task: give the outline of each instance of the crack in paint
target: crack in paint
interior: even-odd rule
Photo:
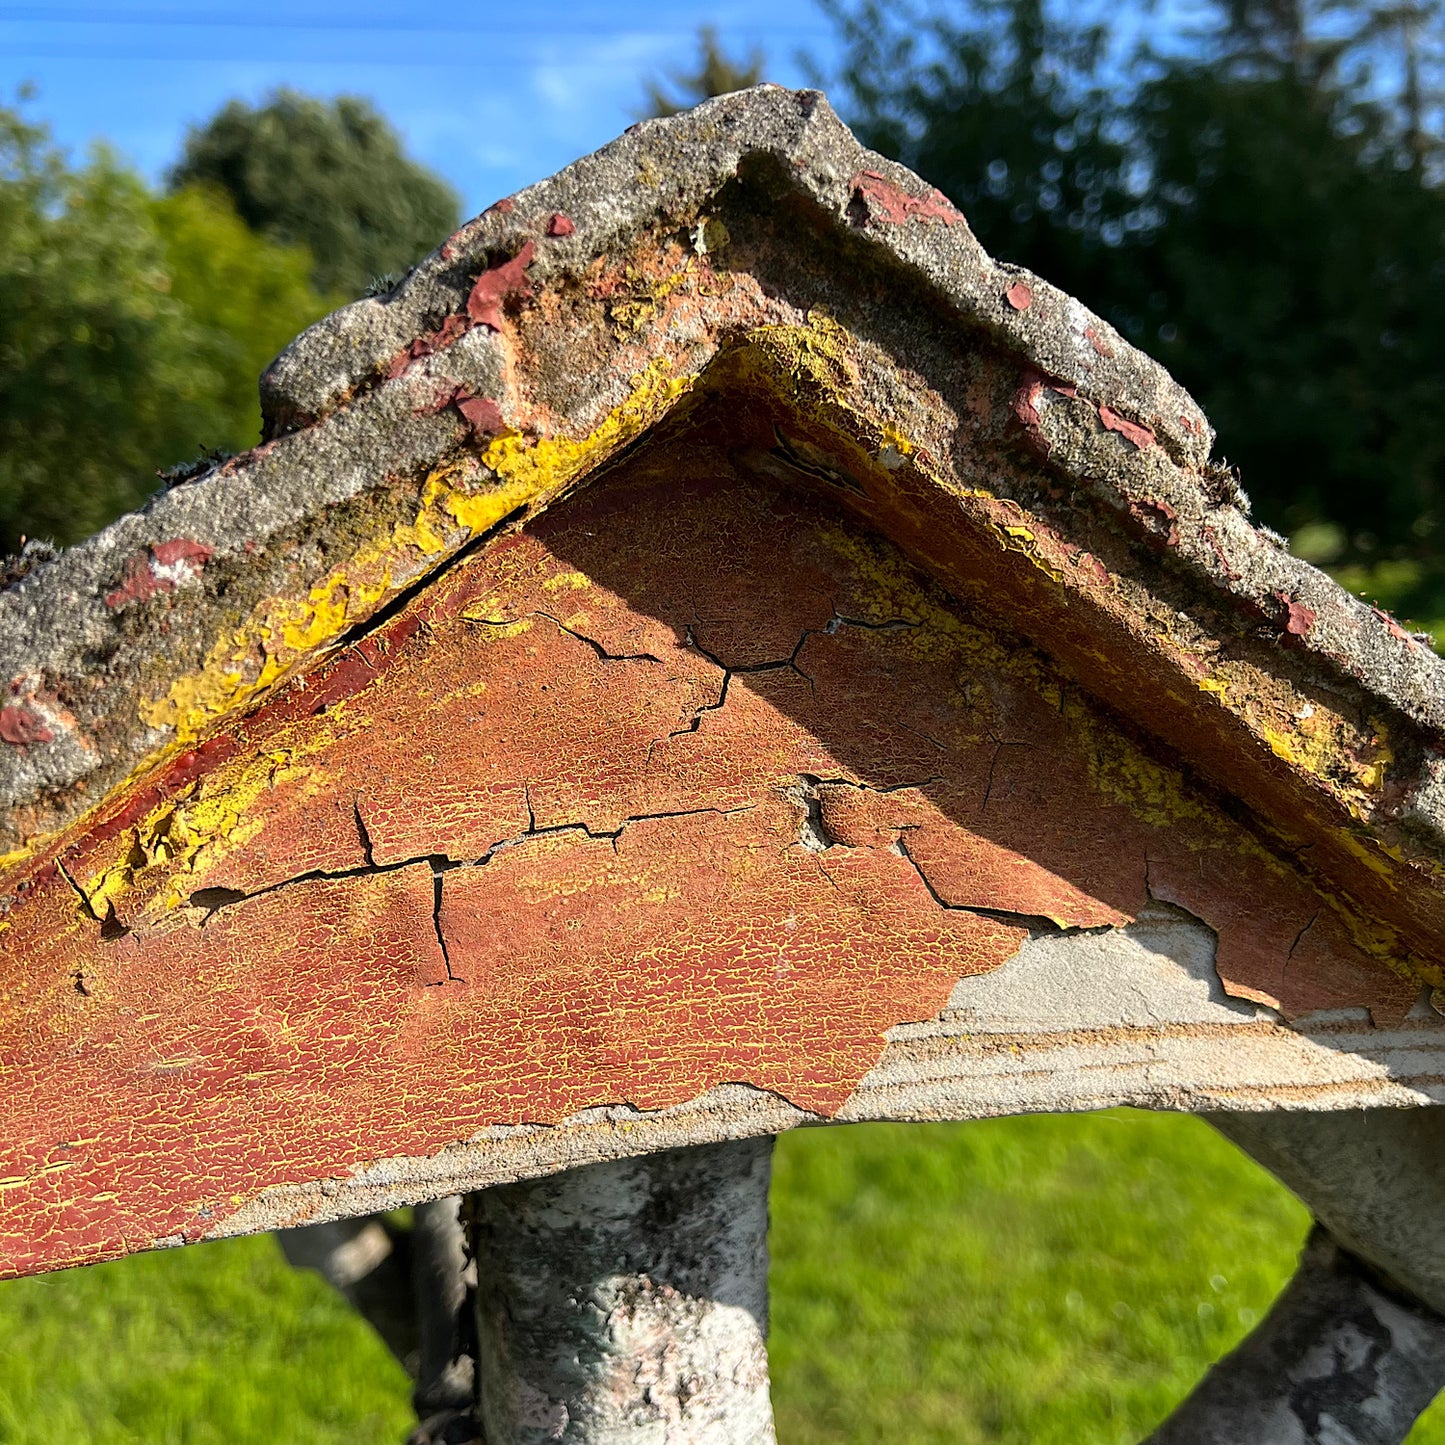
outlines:
[[[878,622],[846,616],[835,609],[824,627],[805,629],[788,657],[749,664],[729,665],[699,642],[692,624],[686,626],[684,646],[697,652],[721,671],[723,678],[717,698],[696,708],[686,726],[672,731],[648,746],[648,761],[657,742],[699,732],[704,714],[721,710],[726,704],[733,677],[791,670],[809,684],[810,689],[816,689],[815,679],[801,669],[796,660],[811,637],[836,634],[841,627],[849,626],[881,631],[919,628],[922,623],[903,618],[886,619]]]
[[[788,796],[805,812],[796,843],[811,852],[820,853],[836,846],[851,847],[831,834],[822,815],[822,800],[818,790],[824,787],[841,787],[884,795],[919,789],[942,780],[941,775],[932,775],[919,781],[887,785],[873,784],[847,777],[824,778],[810,774],[799,774],[797,784],[788,790]],[[823,870],[831,883],[835,880]]]
[[[692,626],[688,625],[685,631],[685,647],[689,647],[708,660],[722,672],[722,681],[717,698],[696,708],[687,726],[670,731],[664,739],[658,739],[649,745],[648,761],[657,742],[699,732],[704,714],[722,709],[726,704],[733,676],[752,675],[778,671],[792,671],[805,680],[811,688],[815,686],[814,680],[797,666],[796,658],[813,631],[805,631],[788,658],[759,663],[730,666],[698,642]]]
[[[1297,949],[1304,938],[1316,924],[1321,916],[1323,909],[1316,909],[1315,913],[1299,931],[1292,942],[1285,958],[1285,966],[1288,967]]]
[[[376,866],[373,844],[369,831],[361,811],[359,796],[353,796],[353,814],[364,861],[370,867]]]
[[[662,660],[650,653],[630,654],[611,654],[601,643],[569,626],[552,614],[544,611],[536,611],[532,615],[543,618],[554,623],[560,631],[586,645],[601,662],[613,662],[645,661],[659,664]]]
[[[1004,749],[1010,747],[1032,749],[1034,744],[996,739],[990,731],[990,737],[995,744],[995,751],[990,761],[984,796],[980,808],[980,814],[986,811],[992,795],[997,764]]]
[[[106,912],[103,916],[97,913],[92,901],[66,867],[62,858],[56,857],[55,864],[57,871],[75,894],[84,915],[99,926],[101,939],[111,942],[125,935],[131,931],[116,915],[113,900],[107,900]],[[80,986],[80,974],[76,973],[77,990],[88,996],[88,990]]]
[[[367,862],[345,869],[313,869],[251,891],[216,887],[196,890],[188,896],[187,905],[205,910],[203,928],[222,910],[308,882],[330,882],[384,875],[425,864],[430,867],[434,881],[434,923],[445,960],[447,951],[440,924],[443,875],[456,869],[486,867],[494,857],[531,839],[578,833],[592,841],[610,841],[615,853],[620,836],[633,824],[704,815],[729,816],[751,811],[755,805],[750,803],[729,808],[707,807],[672,810],[628,816],[613,829],[596,829],[584,821],[538,825],[529,792],[525,793],[528,823],[522,831],[492,843],[475,859],[458,859],[434,851],[380,863],[375,860],[369,831],[363,834]],[[78,890],[93,921],[99,921]],[[364,828],[358,804],[355,809],[356,820]],[[449,979],[460,981],[448,969]]]

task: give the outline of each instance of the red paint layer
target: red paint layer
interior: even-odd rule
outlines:
[[[1098,409],[1100,419],[1106,429],[1123,436],[1137,448],[1142,450],[1156,443],[1155,432],[1148,426],[1128,420],[1108,406],[1101,404]]]
[[[126,563],[121,584],[105,596],[106,605],[114,611],[132,602],[149,600],[159,593],[174,591],[178,585],[195,577],[213,555],[213,548],[194,540],[181,538],[154,544],[133,554]]]
[[[1081,927],[1127,922],[1151,895],[1177,902],[1215,927],[1226,986],[1291,1011],[1367,1004],[1383,1020],[1403,1014],[1415,990],[1361,952],[1340,907],[1187,784],[1133,752],[1116,726],[1016,637],[940,593],[831,502],[745,482],[691,436],[686,447],[637,457],[610,479],[461,563],[383,628],[331,658],[61,843],[65,872],[85,890],[125,867],[130,881],[88,914],[59,870],[41,863],[13,884],[0,962],[0,1258],[11,1273],[107,1257],[172,1237],[197,1238],[270,1185],[336,1176],[382,1155],[427,1155],[490,1124],[545,1123],[618,1099],[665,1108],[723,1081],[747,1081],[826,1114],[839,1108],[878,1057],[888,1027],[938,1012],[958,979],[1009,958],[1038,914]],[[433,919],[433,863],[443,860],[440,911]]]
[[[0,708],[0,740],[12,746],[24,746],[52,741],[54,735],[43,716],[25,704],[12,703]]]
[[[870,219],[875,216],[891,224],[901,224],[911,219],[928,222],[938,220],[949,226],[963,223],[964,217],[941,192],[933,189],[922,196],[914,196],[900,189],[877,172],[864,170],[854,175],[849,183],[852,192],[867,202]]]
[[[524,273],[535,252],[535,243],[529,240],[514,257],[480,274],[467,300],[467,315],[474,323],[486,325],[495,332],[501,329],[502,306],[511,297],[531,295],[531,286]]]

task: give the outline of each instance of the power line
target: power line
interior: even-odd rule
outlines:
[[[110,44],[81,45],[7,44],[0,41],[0,59],[68,59],[182,63],[188,65],[276,62],[297,65],[381,66],[423,68],[445,68],[464,65],[475,69],[482,57],[477,51],[455,52],[412,58],[391,55],[313,55],[282,53],[273,50],[238,52],[133,49],[121,50]],[[575,55],[558,62],[570,69],[617,69],[618,61],[613,57],[592,61],[578,59]]]

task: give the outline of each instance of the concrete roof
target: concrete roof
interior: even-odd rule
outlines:
[[[411,941],[444,941],[427,838],[378,865],[358,807],[350,843],[366,861],[333,877],[304,862],[217,917],[203,938],[167,917],[132,935],[103,909],[109,883],[147,873],[129,903],[156,911],[175,836],[156,830],[142,867],[126,854],[126,834],[267,738],[265,707],[304,721],[358,668],[396,677],[394,641],[513,545],[487,547],[626,456],[676,486],[664,457],[709,455],[753,496],[804,486],[857,534],[881,535],[972,614],[994,618],[1011,651],[970,663],[987,687],[1035,657],[1082,696],[1124,746],[1098,770],[1140,825],[1171,835],[1179,871],[1205,875],[1187,825],[1149,794],[1150,779],[1172,777],[1249,842],[1193,910],[1145,851],[1131,885],[1148,907],[1080,914],[1060,938],[1033,929],[1040,906],[1010,916],[1011,937],[1035,933],[995,974],[962,981],[946,1009],[889,1013],[876,1064],[833,1117],[940,1117],[1129,1101],[1181,1107],[1324,1107],[1440,1098],[1441,1023],[1420,988],[1443,985],[1445,760],[1440,662],[1430,649],[1252,526],[1236,484],[1210,461],[1211,431],[1195,404],[1157,365],[1048,283],[984,255],[959,212],[917,177],[860,147],[818,94],[763,87],[650,123],[469,222],[387,296],[356,302],[304,333],[262,379],[267,440],[23,576],[0,596],[0,641],[10,693],[0,708],[0,783],[8,857],[0,939],[38,1020],[103,1013],[86,980],[87,959],[137,974],[106,1006],[150,1049],[130,988],[183,976],[146,949],[193,949],[212,966],[228,930],[265,913],[268,961],[318,888],[403,889]],[[213,1233],[409,1200],[621,1152],[769,1130],[823,1115],[730,1071],[681,1110],[629,1110],[612,1090],[562,1128],[448,1125],[399,1161],[378,1156],[370,1133],[340,1198],[335,1160],[195,1229]],[[1241,939],[1286,981],[1297,1030],[1273,1021],[1268,988],[1231,988],[1222,956]],[[1055,757],[1007,866],[1026,862],[1071,803]],[[805,818],[845,817],[858,781],[814,778]],[[632,562],[666,552],[676,490]],[[1365,992],[1331,992],[1324,975],[1365,961]],[[242,890],[191,870],[191,902]],[[25,1080],[35,1038],[23,1015],[11,1066]],[[262,827],[282,805],[259,783],[245,798]],[[984,921],[1008,906],[992,895],[947,907]],[[888,944],[899,973],[919,969],[914,939]],[[712,661],[676,626],[669,644],[699,668]],[[531,734],[510,735],[497,731],[532,777]],[[1286,876],[1298,892],[1299,936],[1276,891]],[[462,904],[476,878],[459,861],[449,877]],[[409,755],[393,769],[402,792],[418,787]],[[410,740],[413,694],[403,694],[397,736]],[[601,537],[640,524],[615,508]],[[837,607],[804,636],[834,638]],[[49,1263],[79,1258],[70,1244],[48,1242]],[[70,932],[38,963],[55,918]],[[413,823],[409,793],[387,816]]]

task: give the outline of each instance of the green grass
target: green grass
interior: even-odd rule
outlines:
[[[1196,1119],[1122,1111],[1092,1116],[1019,1118],[966,1125],[854,1127],[803,1131],[779,1142],[774,1197],[773,1364],[780,1439],[787,1445],[870,1445],[874,1442],[1109,1445],[1140,1440],[1215,1359],[1247,1332],[1291,1271],[1308,1219],[1298,1202]],[[376,1340],[314,1277],[289,1271],[271,1239],[233,1241],[0,1285],[0,1443],[30,1445],[66,1440],[125,1445],[398,1445],[406,1429],[408,1384]],[[1445,1408],[1435,1407],[1411,1436],[1412,1445],[1445,1445]]]

